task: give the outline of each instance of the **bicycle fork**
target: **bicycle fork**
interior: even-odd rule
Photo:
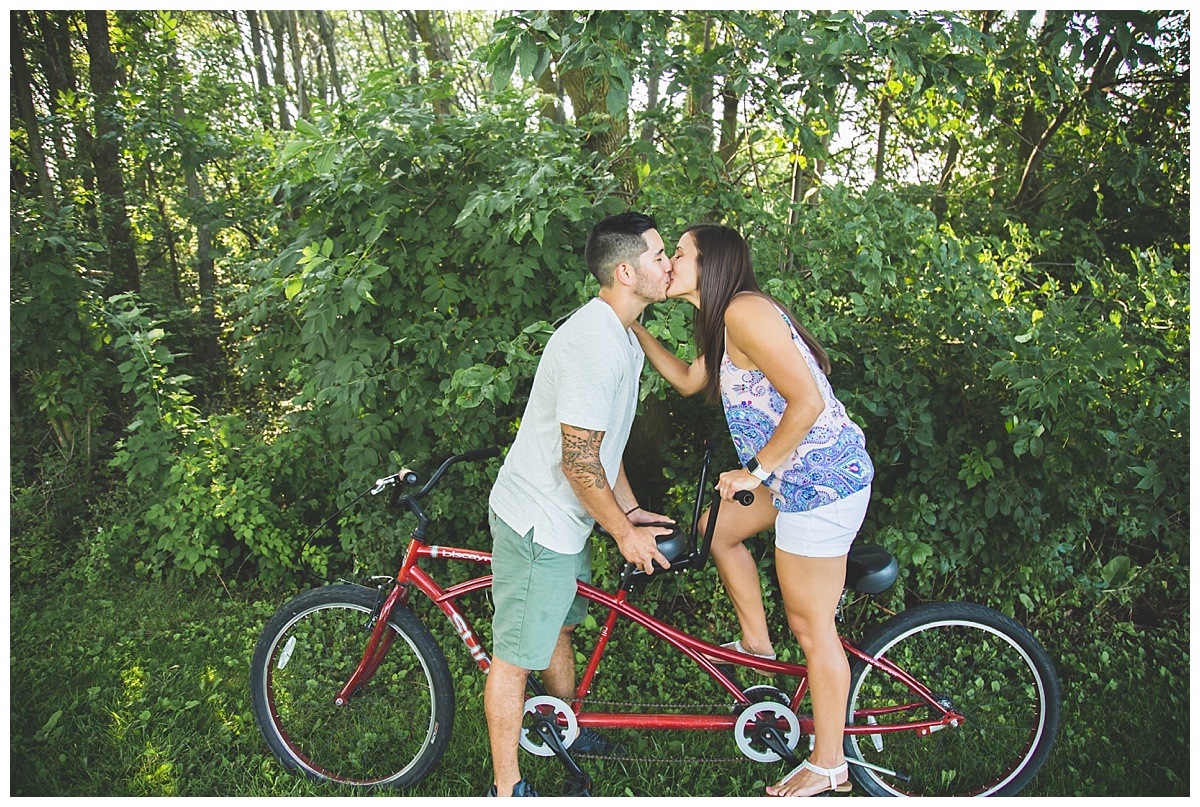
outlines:
[[[393,632],[387,630],[388,617],[401,596],[404,587],[396,584],[393,579],[391,588],[385,598],[384,593],[387,589],[381,585],[367,627],[372,627],[372,632],[360,663],[346,684],[335,696],[334,702],[339,706],[344,706],[360,687],[368,683],[377,671],[387,653],[394,636]]]

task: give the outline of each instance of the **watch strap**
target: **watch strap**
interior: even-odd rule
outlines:
[[[756,456],[752,456],[746,463],[746,470],[753,476],[761,481],[766,481],[771,474],[762,468]]]

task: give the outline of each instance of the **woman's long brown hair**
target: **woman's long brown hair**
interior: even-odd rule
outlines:
[[[778,306],[786,313],[792,324],[813,353],[822,371],[827,375],[830,370],[828,355],[816,339],[799,322],[787,306],[761,291],[754,274],[748,246],[737,230],[721,225],[702,224],[690,227],[684,232],[692,235],[698,254],[697,262],[700,303],[694,322],[694,335],[698,354],[705,356],[705,391],[710,400],[720,402],[719,368],[724,355],[725,313],[736,294],[748,292],[760,296]]]

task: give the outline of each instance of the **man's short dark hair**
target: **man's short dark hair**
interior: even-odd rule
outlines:
[[[607,217],[594,226],[585,246],[585,259],[590,270],[603,287],[612,286],[616,266],[623,262],[634,263],[649,248],[643,236],[646,231],[658,228],[653,218],[643,214],[630,211]]]

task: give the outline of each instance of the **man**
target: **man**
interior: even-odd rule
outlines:
[[[595,521],[612,534],[624,558],[647,573],[670,565],[657,548],[656,537],[670,530],[642,525],[671,519],[641,510],[627,480],[621,460],[635,413],[644,354],[629,328],[649,303],[664,301],[671,277],[670,262],[654,221],[643,214],[629,212],[606,218],[594,227],[585,248],[585,261],[602,286],[597,296],[572,315],[552,336],[539,363],[521,425],[491,492],[489,517],[493,540],[493,656],[484,695],[495,781],[489,796],[537,795],[521,776],[517,759],[528,671],[544,670],[542,681],[550,694],[568,701],[575,696],[575,668],[571,632],[586,614],[587,600],[575,596],[577,578],[590,582],[590,532]],[[597,745],[605,742],[588,729],[578,739]]]

